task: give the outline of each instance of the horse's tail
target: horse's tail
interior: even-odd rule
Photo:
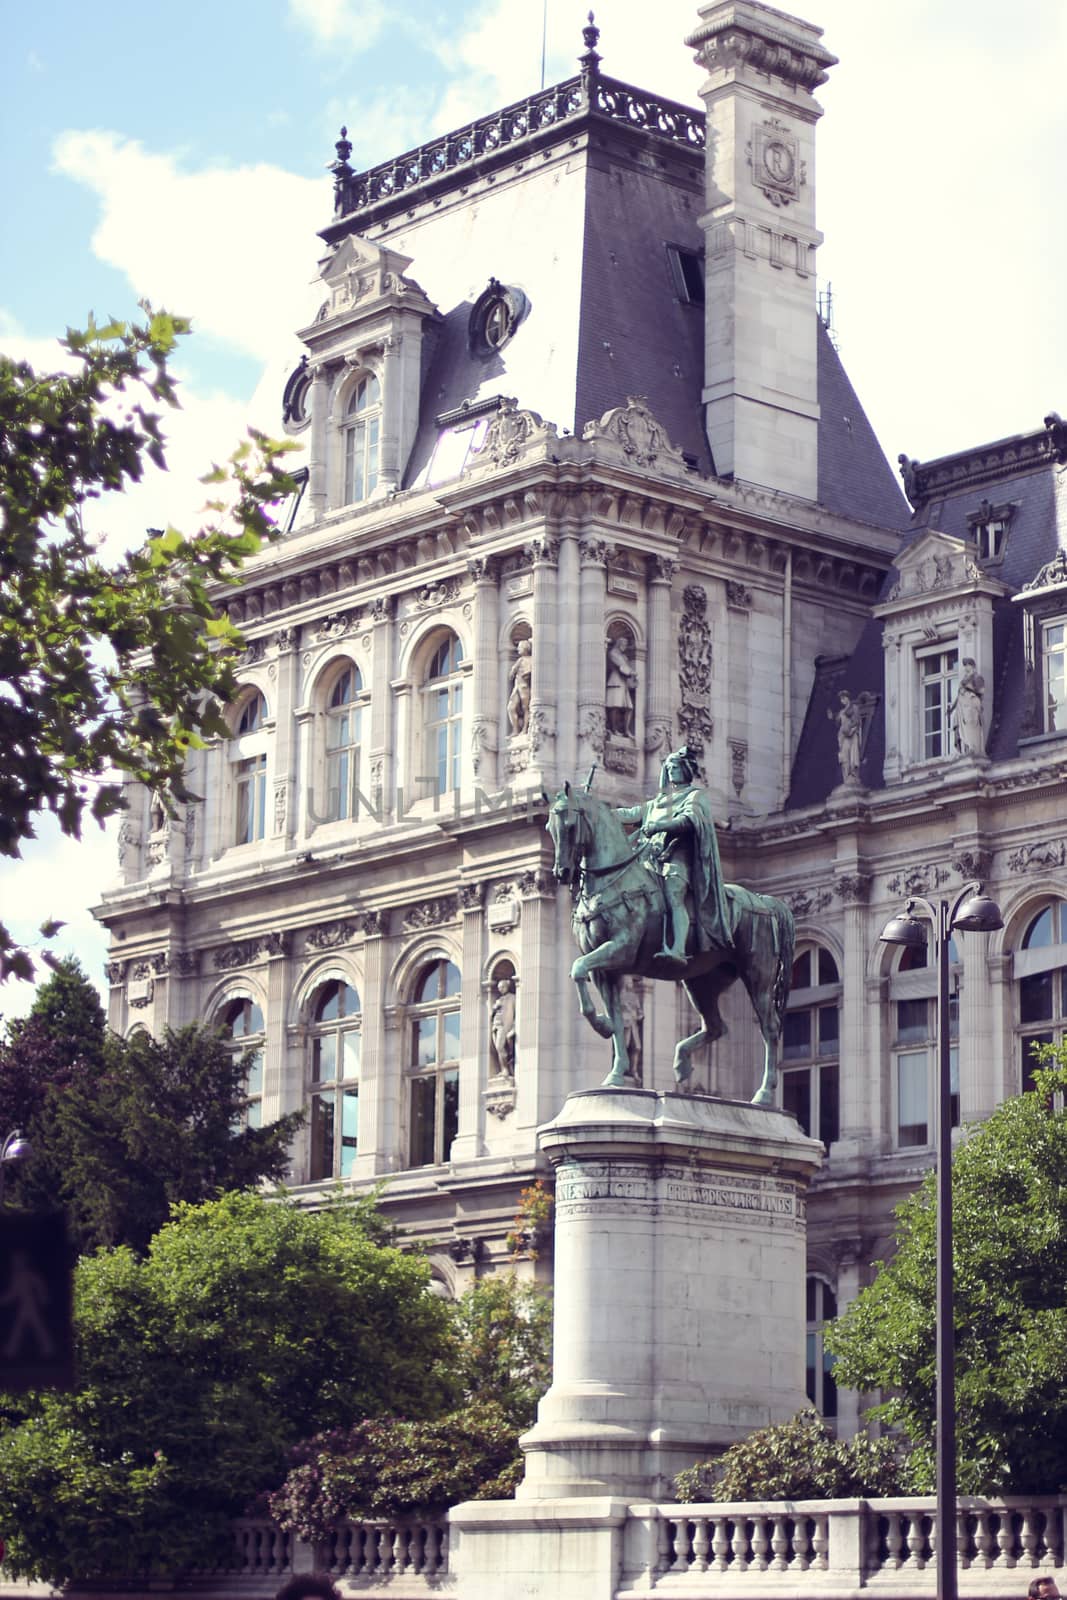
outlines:
[[[774,909],[773,920],[777,961],[773,987],[773,1002],[776,1016],[781,1023],[790,990],[796,938],[795,922],[791,909],[782,901],[769,896]]]

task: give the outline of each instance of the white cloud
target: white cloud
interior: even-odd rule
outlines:
[[[372,45],[380,33],[389,14],[382,0],[289,0],[290,17],[300,26],[308,30],[315,42],[321,46],[343,46],[362,51]]]
[[[194,326],[248,354],[264,359],[277,349],[281,330],[292,330],[313,313],[315,302],[307,286],[316,273],[317,230],[328,217],[330,201],[327,185],[266,165],[183,172],[174,154],[149,152],[141,143],[107,131],[67,131],[54,144],[54,168],[97,193],[102,214],[91,243],[96,255],[126,274],[136,294],[193,318]]]

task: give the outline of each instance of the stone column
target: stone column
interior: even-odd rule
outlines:
[[[500,684],[498,639],[499,625],[498,563],[494,558],[479,556],[468,559],[467,566],[475,586],[474,613],[474,654],[475,670],[471,686],[472,698],[470,733],[471,767],[476,787],[488,794],[495,793],[498,781],[499,709],[498,701]]]
[[[798,1133],[793,1119],[772,1108],[639,1091],[592,1090],[570,1095],[556,1120],[540,1130],[540,1147],[556,1169],[555,1324],[552,1386],[539,1405],[537,1424],[523,1439],[527,1470],[517,1498],[535,1500],[604,1495],[670,1499],[676,1471],[765,1425],[788,1418],[804,1403],[805,1190],[821,1159],[821,1144]]]
[[[370,728],[368,769],[360,778],[360,788],[381,826],[394,802],[396,782],[396,752],[400,747],[400,734],[391,683],[393,660],[393,621],[394,603],[391,598],[378,597],[373,604],[370,677]]]
[[[658,787],[660,764],[672,745],[672,684],[671,588],[678,562],[666,557],[653,556],[648,558],[648,631],[647,680],[645,702],[644,748],[647,754],[645,783],[650,792]]]
[[[399,1096],[405,1081],[402,1061],[387,1062],[387,1045],[397,1043],[396,1031],[386,1031],[386,961],[385,916],[379,912],[368,912],[363,919],[364,928],[361,1056],[359,1142],[354,1177],[360,1178],[394,1170],[397,1166],[395,1145],[400,1122]]]
[[[843,902],[842,940],[844,955],[841,977],[842,984],[839,1049],[840,1140],[856,1155],[870,1142],[871,1107],[881,1103],[882,1057],[877,1027],[873,1039],[868,1039],[869,1005],[866,970],[869,950],[868,919],[866,904],[871,878],[853,869],[838,874],[834,885]]]
[[[268,956],[265,987],[267,992],[266,1019],[267,1029],[265,1047],[262,1112],[264,1126],[288,1111],[301,1106],[303,1098],[303,1061],[294,1062],[295,1071],[289,1071],[288,1030],[288,1007],[290,990],[289,955],[290,935],[282,930],[266,935],[263,945]]]
[[[293,842],[301,809],[298,787],[300,766],[307,766],[307,751],[302,764],[295,713],[298,694],[298,655],[299,629],[284,626],[273,640],[278,652],[277,662],[271,662],[269,670],[274,670],[275,726],[273,761],[273,801],[268,824],[271,836],[286,850]]]
[[[320,362],[311,366],[311,428],[309,474],[309,502],[313,515],[317,520],[327,510],[327,439],[330,381],[326,365]]]
[[[485,931],[484,884],[464,881],[459,888],[461,923],[461,970],[464,978],[461,1004],[458,1133],[452,1144],[451,1160],[473,1160],[484,1153],[484,1117],[483,1092],[487,1075],[484,1024],[485,1011],[478,979],[484,964]]]
[[[533,565],[532,641],[533,670],[529,733],[531,766],[555,775],[557,716],[557,688],[560,644],[557,581],[560,540],[541,535],[526,546]]]
[[[579,775],[583,780],[591,764],[602,764],[605,735],[605,623],[607,544],[601,539],[583,539],[579,546],[580,563],[578,659],[576,664],[578,687],[577,710],[578,761]]]

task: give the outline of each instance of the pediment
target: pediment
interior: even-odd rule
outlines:
[[[406,295],[420,301],[427,310],[433,310],[421,287],[414,280],[404,277],[412,258],[355,235],[350,235],[343,240],[336,251],[322,264],[321,275],[328,292],[328,299],[320,309],[316,322],[355,311],[361,315],[375,307],[385,298]]]
[[[988,578],[976,561],[972,544],[957,537],[936,531],[926,531],[901,553],[895,563],[899,578],[886,598],[885,605],[898,604],[902,601],[921,603],[940,594],[965,590],[980,590],[990,592],[1004,592],[1004,586]]]

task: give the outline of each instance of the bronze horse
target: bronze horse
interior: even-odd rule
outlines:
[[[725,1035],[726,1029],[718,1008],[719,997],[737,978],[742,981],[756,1013],[765,1046],[764,1075],[752,1103],[772,1105],[777,1081],[777,1050],[791,978],[795,937],[793,914],[781,900],[734,885],[724,885],[730,920],[731,945],[692,953],[682,965],[656,960],[663,943],[664,902],[656,876],[642,864],[640,853],[610,804],[568,784],[552,801],[547,827],[555,848],[554,874],[572,887],[574,935],[582,953],[571,967],[582,1012],[599,1034],[613,1040],[613,1064],[603,1086],[622,1086],[628,1063],[617,981],[625,973],[681,982],[701,1019],[700,1029],[675,1044],[674,1075],[680,1085],[692,1075],[692,1050]],[[587,981],[592,974],[605,1008],[597,1011]]]

